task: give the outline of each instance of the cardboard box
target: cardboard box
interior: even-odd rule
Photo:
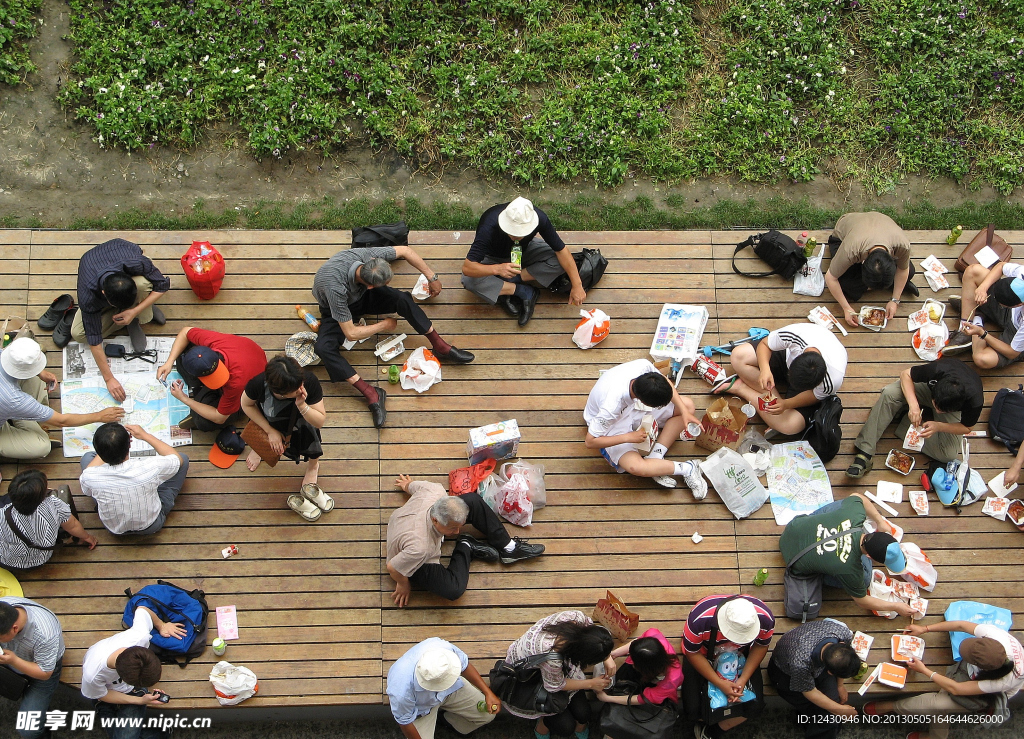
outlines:
[[[486,459],[502,460],[516,456],[519,442],[521,438],[516,418],[505,421],[476,428],[470,430],[467,446],[467,452],[470,464],[474,465]]]

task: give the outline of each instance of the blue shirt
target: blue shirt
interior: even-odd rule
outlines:
[[[0,426],[10,420],[23,420],[41,422],[49,421],[54,412],[49,406],[42,404],[21,389],[19,380],[13,378],[0,367]]]
[[[427,715],[431,709],[443,702],[447,697],[462,688],[465,684],[461,676],[448,690],[437,692],[424,690],[416,680],[415,669],[420,656],[425,652],[438,648],[451,650],[459,657],[462,671],[468,668],[469,663],[467,655],[457,647],[446,641],[433,636],[421,642],[410,649],[392,665],[387,674],[387,691],[393,716],[399,725],[407,725],[413,723],[417,718]]]

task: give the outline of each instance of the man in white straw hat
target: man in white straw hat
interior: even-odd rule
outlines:
[[[94,423],[118,422],[124,414],[124,410],[118,406],[87,414],[73,414],[57,413],[48,406],[48,391],[57,388],[57,377],[46,369],[46,355],[32,338],[22,337],[15,340],[0,352],[0,457],[19,460],[45,458],[59,442],[52,442],[40,424],[45,423],[58,427],[76,427]]]
[[[466,654],[453,644],[436,637],[431,637],[414,646],[394,663],[387,673],[387,692],[392,713],[406,739],[433,739],[439,710],[445,710],[445,719],[459,734],[466,735],[492,721],[501,708],[501,701],[484,682],[476,668],[470,663]],[[481,702],[485,710],[477,708]]]
[[[540,293],[537,285],[547,287],[562,274],[568,275],[571,285],[569,305],[583,305],[586,295],[575,261],[544,212],[534,207],[531,201],[521,196],[511,202],[493,206],[482,215],[475,232],[475,237],[462,267],[464,287],[493,305],[497,304],[518,320],[519,326],[525,326],[532,316]],[[520,248],[521,265],[514,264],[512,256],[514,245]]]

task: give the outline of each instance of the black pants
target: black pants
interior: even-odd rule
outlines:
[[[199,379],[185,371],[182,366],[181,357],[176,360],[175,368],[189,389],[191,397],[198,402],[212,407],[217,408],[223,393],[222,389],[212,389],[203,384]],[[217,424],[198,413],[192,412],[193,425],[196,430],[203,431],[218,431],[227,425],[241,421],[245,415],[240,409],[226,420],[224,424]]]
[[[566,737],[574,735],[576,724],[589,725],[592,719],[592,712],[590,704],[585,695],[585,691],[580,690],[573,695],[567,708],[559,714],[544,717],[544,722],[551,734]]]
[[[396,313],[407,321],[416,333],[423,335],[431,329],[431,322],[409,292],[403,292],[389,286],[383,286],[367,290],[363,297],[349,306],[354,321],[365,315],[378,315]],[[345,381],[358,374],[341,353],[346,338],[337,320],[332,317],[328,306],[320,305],[321,323],[315,347],[316,353],[322,360],[332,381]]]
[[[447,567],[440,564],[424,564],[409,578],[412,585],[450,600],[455,600],[462,596],[468,586],[470,559],[468,548],[456,545]],[[459,496],[469,507],[467,522],[484,534],[487,542],[500,552],[511,540],[500,519],[476,492]]]
[[[681,694],[684,722],[692,726],[695,722],[702,721],[706,714],[707,692],[708,681],[700,675],[685,657],[681,656],[684,677]],[[763,712],[765,704],[764,699],[763,681],[760,666],[754,672],[747,685],[754,693],[755,697],[745,709],[744,715],[748,718],[755,718]],[[707,727],[709,737],[723,737],[726,733],[713,724]],[[684,726],[683,736],[687,736],[687,727]]]
[[[849,302],[859,301],[869,289],[864,282],[862,274],[862,264],[852,264],[845,273],[837,278],[843,293]],[[828,243],[830,257],[834,257],[838,251],[841,244],[840,240],[830,236]],[[911,260],[909,266],[908,284],[912,281],[916,273],[915,263]],[[891,282],[884,290],[892,288]]]
[[[790,676],[781,670],[776,663],[773,656],[768,665],[768,675],[780,696],[796,709],[798,716],[805,716],[809,717],[803,725],[805,739],[834,739],[839,735],[840,723],[814,723],[811,717],[822,716],[831,716],[830,712],[816,705],[806,698],[802,692],[790,690]],[[840,702],[837,679],[826,671],[815,682],[815,687],[836,702]]]

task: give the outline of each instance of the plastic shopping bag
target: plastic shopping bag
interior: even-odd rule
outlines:
[[[702,470],[726,505],[737,519],[746,518],[759,509],[768,500],[768,492],[758,479],[755,471],[743,457],[735,451],[727,447],[723,447],[699,463]]]
[[[824,248],[823,243],[817,254],[807,259],[805,266],[799,270],[795,276],[793,293],[814,297],[818,297],[823,293],[825,286],[825,280],[821,268],[821,264]]]
[[[729,651],[721,651],[715,659],[715,671],[724,679],[730,682],[735,682],[738,676],[742,673],[746,660],[745,656],[737,652]],[[727,705],[728,700],[721,689],[709,682],[708,691],[711,709],[718,709]],[[746,702],[754,699],[756,695],[749,686],[745,686],[739,702]]]
[[[938,324],[928,323],[916,331],[912,338],[912,346],[919,357],[926,361],[933,361],[937,359],[941,351],[948,341],[949,337],[948,327],[944,323]]]
[[[252,671],[244,667],[233,665],[226,661],[220,661],[212,669],[209,678],[215,691],[217,698],[221,705],[235,705],[257,694],[259,689],[257,677]]]
[[[529,497],[529,484],[524,474],[516,472],[512,474],[499,492],[498,503],[498,515],[514,525],[525,527],[531,525],[534,507]]]
[[[519,473],[523,475],[528,484],[528,495],[535,511],[546,506],[546,488],[544,480],[545,467],[541,466],[520,459],[514,462],[509,462],[502,465],[501,474],[509,480],[513,474]]]
[[[893,574],[901,577],[908,582],[915,583],[921,588],[929,592],[933,590],[937,582],[937,571],[926,554],[922,551],[918,545],[908,542],[901,542],[900,547],[905,556],[907,567],[903,572]]]
[[[477,492],[485,503],[497,514],[499,511],[499,497],[502,487],[508,480],[496,473],[492,473],[478,487]]]
[[[400,374],[402,389],[415,389],[418,393],[422,393],[438,382],[442,381],[441,370],[441,365],[432,352],[422,347],[418,347],[406,361]]]
[[[950,604],[947,608],[944,615],[945,621],[968,621],[977,624],[989,624],[1008,631],[1012,626],[1013,618],[1011,612],[1004,608],[983,603],[970,601],[957,601]],[[965,632],[951,632],[950,636],[953,658],[957,663],[962,659],[958,649],[963,640],[972,636]]]
[[[885,573],[876,569],[872,571],[872,577],[868,594],[873,597],[890,602],[901,602],[902,599],[894,592],[891,579]],[[892,619],[897,618],[899,614],[895,611],[876,611],[871,611],[877,616]]]
[[[181,258],[180,262],[192,290],[200,299],[207,300],[213,299],[220,290],[225,273],[225,262],[218,250],[207,241],[194,241],[189,249]]]
[[[594,309],[589,311],[585,310],[579,311],[582,318],[577,325],[573,335],[573,340],[580,349],[589,349],[604,340],[610,334],[610,317],[600,309]]]

